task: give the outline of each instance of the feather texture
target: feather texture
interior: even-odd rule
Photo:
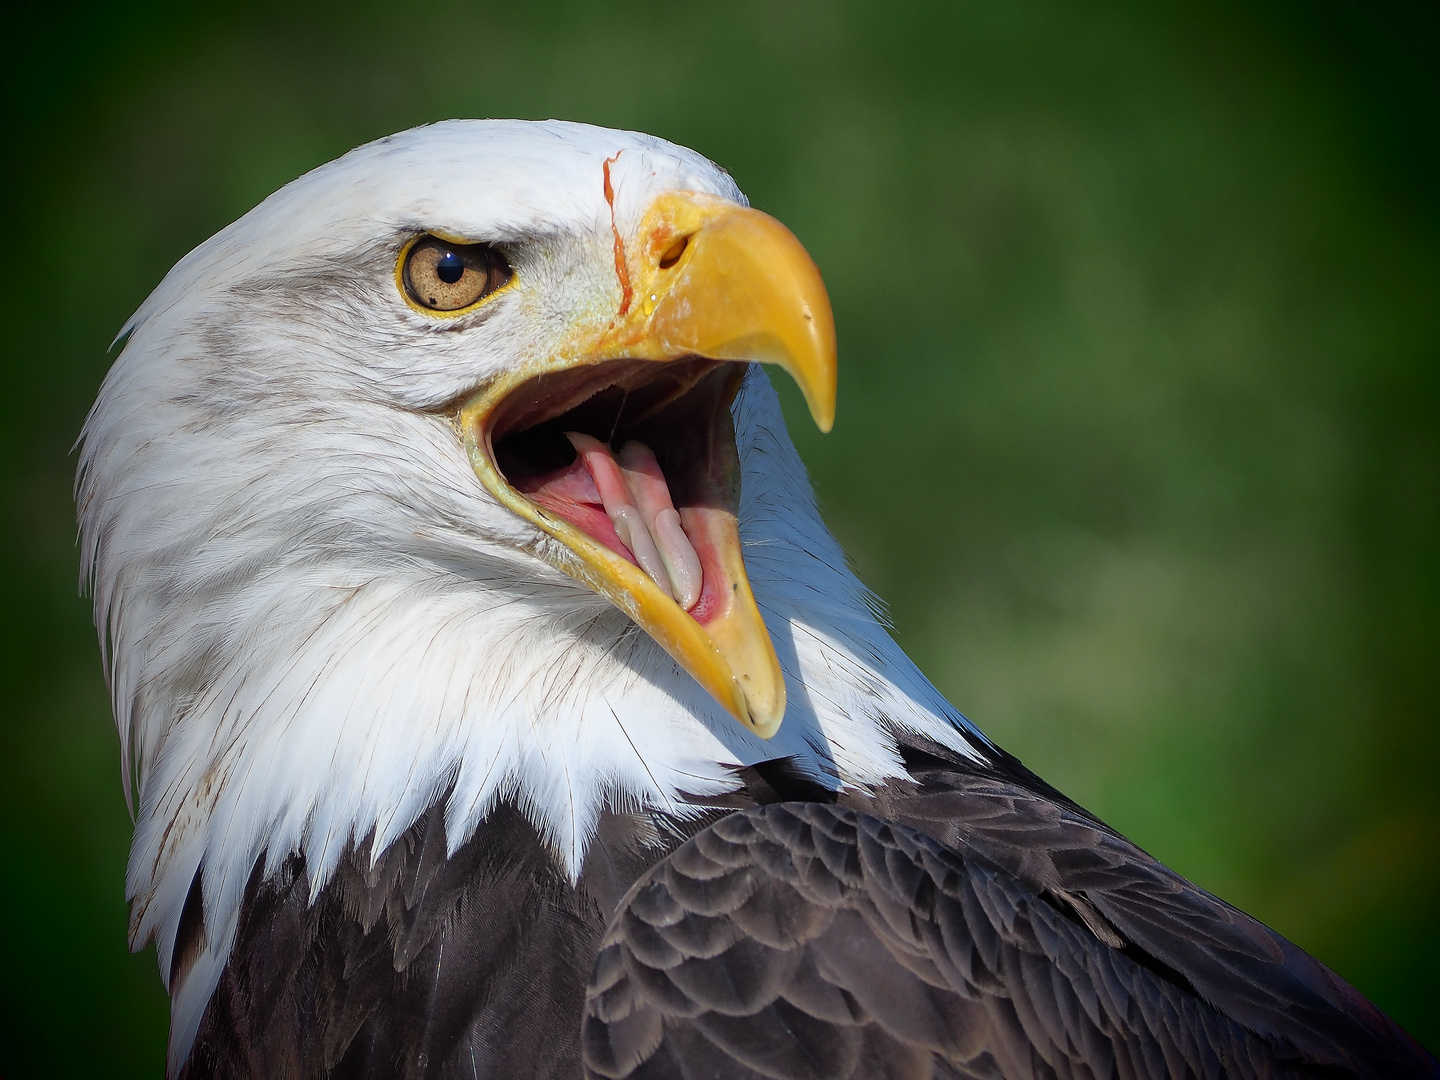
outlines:
[[[659,647],[605,601],[534,554],[555,542],[499,505],[478,482],[444,408],[485,380],[604,326],[620,302],[602,165],[611,159],[616,227],[628,235],[655,194],[681,188],[744,201],[727,174],[696,154],[648,136],[558,123],[452,121],[377,141],[295,181],[181,260],[125,327],[127,339],[84,426],[77,490],[84,564],[93,592],[127,776],[134,782],[136,828],[127,881],[133,947],[154,941],[172,996],[171,1070],[179,1068],[226,962],[257,859],[267,881],[302,856],[307,897],[317,900],[347,851],[367,836],[378,853],[404,834],[443,792],[449,851],[457,851],[496,805],[514,804],[574,879],[605,807],[687,813],[683,793],[708,796],[733,786],[733,768],[781,754],[830,786],[875,783],[904,771],[884,718],[894,717],[963,753],[980,754],[987,743],[930,685],[889,638],[821,520],[766,376],[751,370],[733,409],[742,473],[741,533],[750,580],[784,667],[791,702],[781,734],[769,744],[742,732]],[[409,237],[426,230],[500,245],[515,268],[515,283],[475,314],[439,323],[409,308],[395,287],[396,257]],[[174,941],[196,882],[201,944],[177,964]]]
[[[548,1077],[933,1077],[1440,1076],[1440,1065],[1332,973],[1253,920],[1185,882],[1004,758],[990,766],[951,760],[904,739],[915,782],[890,782],[866,796],[818,790],[790,761],[770,761],[736,773],[737,789],[682,820],[659,814],[602,814],[580,877],[572,882],[522,813],[499,805],[454,855],[447,855],[442,798],[377,859],[365,842],[347,851],[316,902],[309,901],[301,856],[267,878],[258,864],[247,888],[235,947],[199,1030],[186,1078]]]
[[[1328,1075],[1385,1078],[1436,1076],[1440,1065],[1338,978],[1276,934],[1169,872],[1101,826],[1010,781],[949,771],[947,831],[960,841],[956,851],[911,828],[842,806],[793,802],[728,815],[684,844],[631,888],[607,932],[587,992],[583,1048],[587,1075],[606,1078],[711,1077],[807,1080],[884,1077],[1272,1077]],[[1100,934],[1074,907],[1077,893],[1104,914]],[[922,821],[939,795],[920,796]]]

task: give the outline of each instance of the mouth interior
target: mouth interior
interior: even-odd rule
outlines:
[[[729,408],[743,376],[743,364],[690,357],[670,362],[620,360],[541,375],[515,388],[495,410],[487,427],[492,460],[513,489],[643,570],[703,624],[725,607],[726,582],[714,528],[721,515],[732,522],[738,509],[739,469]],[[656,525],[656,507],[674,503],[669,522]]]

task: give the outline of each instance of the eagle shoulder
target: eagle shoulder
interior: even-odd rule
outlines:
[[[593,1077],[811,1077],[1290,1076],[1435,1076],[1435,1060],[1327,969],[1273,932],[1169,871],[1077,807],[1019,781],[1019,763],[1005,762],[991,775],[965,771],[916,749],[915,784],[896,784],[863,802],[891,818],[846,804],[784,803],[737,811],[697,834],[635,883],[609,926],[587,991],[582,1043],[587,1074]]]

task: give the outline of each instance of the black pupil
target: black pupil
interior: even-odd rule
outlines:
[[[464,263],[460,256],[452,251],[446,251],[436,263],[436,272],[441,281],[447,284],[453,284],[459,281],[465,271]]]

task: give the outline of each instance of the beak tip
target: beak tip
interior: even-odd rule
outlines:
[[[786,695],[782,684],[778,688],[778,694],[768,701],[754,702],[742,694],[742,707],[745,713],[739,718],[744,726],[761,739],[769,740],[779,731],[786,709]],[[761,706],[758,710],[754,708],[757,704]]]
[[[827,402],[807,402],[812,419],[818,430],[823,434],[829,434],[833,428],[835,417],[835,403],[833,397]]]
[[[778,717],[763,724],[753,719],[746,726],[758,737],[767,741],[777,734],[782,719]]]

